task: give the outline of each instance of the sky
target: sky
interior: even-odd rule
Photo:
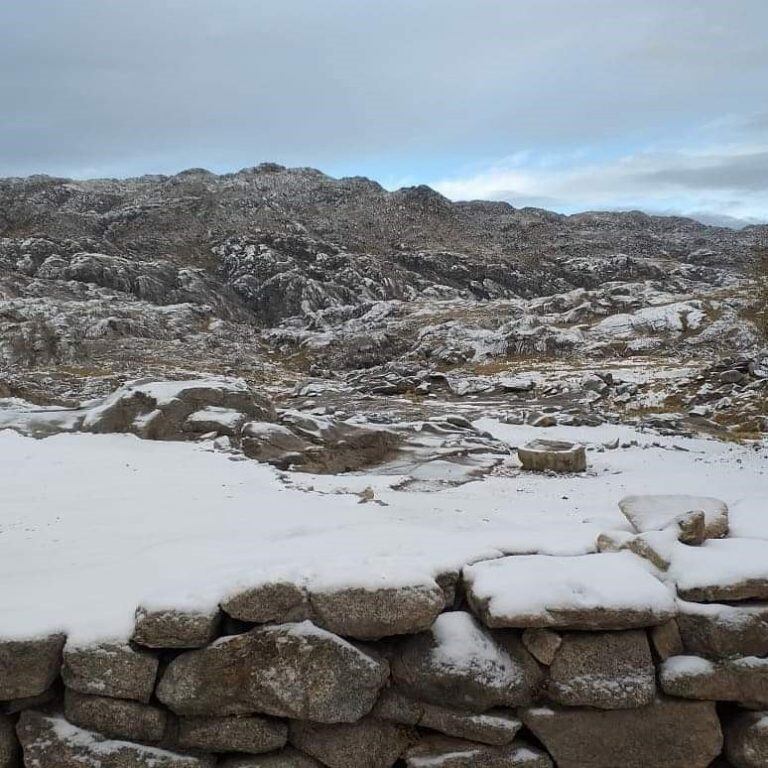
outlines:
[[[78,178],[173,173],[195,166],[223,173],[267,161],[318,168],[333,176],[366,175],[390,188],[426,183],[453,199],[493,199],[569,212],[591,209],[639,209],[657,213],[679,213],[724,223],[768,222],[768,0],[222,0],[0,0],[0,176],[40,173]]]

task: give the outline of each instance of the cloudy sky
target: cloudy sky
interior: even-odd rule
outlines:
[[[149,172],[172,173],[192,166],[227,172],[268,160],[290,165],[311,165],[334,175],[367,175],[390,187],[427,182],[454,199],[489,198],[565,211],[631,208],[768,222],[768,0],[239,0],[0,0],[0,175],[130,176]]]

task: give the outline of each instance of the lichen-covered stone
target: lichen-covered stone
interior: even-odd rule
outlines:
[[[178,746],[183,749],[198,750],[205,752],[236,752],[257,754],[277,750],[285,746],[287,741],[288,727],[286,723],[270,718],[260,717],[252,716],[200,718],[182,718],[178,724]]]
[[[67,689],[64,700],[64,712],[68,722],[85,729],[95,731],[107,737],[159,744],[165,736],[168,723],[168,713],[160,708],[134,701],[83,694]]]
[[[87,645],[73,645],[68,643],[64,649],[64,662],[62,670],[62,676],[67,687],[80,692],[94,695],[135,700],[144,703],[148,703],[153,692],[159,664],[157,656],[149,652],[135,650],[129,644],[111,643],[107,642]]]
[[[32,711],[25,711],[20,717],[17,730],[23,748],[25,765],[29,768],[212,768],[214,761],[211,757],[188,756],[165,750],[136,744],[126,741],[110,740],[90,731],[79,728],[60,717],[48,716]]]
[[[259,627],[245,634],[223,638],[208,647],[182,654],[170,663],[157,688],[158,698],[180,716],[220,716],[258,712],[275,716],[326,722],[353,722],[369,712],[389,674],[387,662],[308,622]]]
[[[40,639],[18,640],[0,640],[0,700],[20,699],[37,696],[47,690],[58,676],[61,664],[61,657],[66,637],[62,635],[53,635]]]
[[[549,698],[560,704],[572,706],[585,706],[606,709],[618,709],[642,707],[652,703],[656,693],[655,669],[646,633],[640,629],[623,632],[588,633],[566,633],[551,665],[545,685]]]
[[[393,723],[368,717],[354,723],[332,724],[324,724],[296,721],[290,724],[290,742],[303,752],[311,755],[330,768],[391,768],[409,744],[410,738],[408,729]]]
[[[161,610],[152,610],[141,607],[136,612],[134,633],[132,638],[135,643],[152,648],[184,649],[201,647],[210,643],[215,639],[220,620],[219,610],[200,611],[171,609]]]
[[[522,741],[503,746],[494,746],[440,736],[429,736],[420,740],[406,751],[405,760],[406,768],[551,768],[553,764],[549,756],[540,750],[532,747]]]
[[[714,703],[685,701],[659,698],[647,707],[621,710],[604,710],[584,708],[536,707],[519,712],[523,722],[543,744],[559,768],[688,768],[706,768],[721,751],[723,740],[719,721]]]
[[[738,714],[726,727],[726,754],[735,768],[765,768],[768,764],[768,710],[759,712],[746,712]]]
[[[660,668],[659,681],[664,692],[672,696],[690,699],[745,702],[768,705],[768,658],[746,657],[713,661],[694,656],[675,656],[664,662]]]
[[[495,633],[484,627],[469,613],[458,611],[441,614],[429,631],[402,640],[397,646],[392,659],[392,676],[402,690],[413,697],[441,705],[448,703],[457,708],[482,711],[499,706],[516,706],[530,702],[542,676],[537,664],[514,633]]]

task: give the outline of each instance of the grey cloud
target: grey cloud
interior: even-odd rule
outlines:
[[[697,167],[670,167],[644,173],[637,177],[647,185],[664,184],[675,184],[690,190],[705,189],[711,190],[756,191],[768,191],[768,151],[748,154],[722,157],[713,161],[708,161]]]

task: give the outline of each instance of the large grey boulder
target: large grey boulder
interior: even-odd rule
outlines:
[[[64,713],[67,720],[74,725],[97,732],[107,737],[151,743],[159,743],[163,741],[169,721],[168,713],[163,709],[150,705],[128,700],[82,694],[69,689],[65,691],[64,706]]]
[[[65,641],[65,636],[59,634],[39,639],[19,640],[0,640],[0,700],[22,699],[36,696],[44,693],[59,675],[62,652]]]
[[[369,712],[389,675],[387,662],[308,622],[260,627],[245,634],[222,638],[206,648],[183,653],[170,663],[157,688],[158,698],[180,716],[219,716],[257,712],[279,716],[323,722],[353,722]]]
[[[408,729],[396,724],[367,717],[354,723],[324,724],[296,721],[290,724],[290,740],[293,745],[303,752],[311,755],[330,768],[389,768],[396,762],[408,745],[411,739]]]
[[[503,745],[511,743],[522,726],[521,722],[514,716],[512,710],[500,709],[492,710],[479,714],[420,701],[404,695],[395,688],[384,689],[371,714],[374,717],[411,726],[417,726],[442,733],[446,735],[493,745]]]
[[[280,751],[270,754],[230,757],[225,759],[219,764],[219,768],[322,768],[322,764],[311,757],[290,746]]]
[[[639,709],[605,710],[582,708],[539,707],[524,710],[519,714],[524,723],[545,746],[559,768],[695,768],[707,768],[721,750],[723,741],[720,725],[714,702],[693,702],[659,698],[651,705]]]
[[[720,538],[727,535],[729,528],[728,506],[724,502],[716,498],[685,495],[644,494],[626,496],[619,501],[620,508],[637,532],[644,532],[664,529],[674,525],[691,513],[702,512],[704,517],[703,538]]]
[[[197,718],[182,718],[178,724],[178,746],[183,749],[198,750],[205,752],[231,752],[259,754],[280,749],[287,743],[288,725],[278,720],[250,715],[252,716]]]
[[[21,764],[21,751],[14,727],[13,721],[6,715],[0,714],[0,768],[18,768]]]
[[[66,685],[73,690],[88,694],[133,700],[148,704],[153,692],[159,664],[158,658],[150,652],[136,650],[127,644],[106,642],[82,645],[67,644],[64,649],[64,662],[62,670],[62,677]]]
[[[215,639],[220,621],[220,614],[218,610],[201,611],[170,609],[149,609],[141,607],[136,612],[133,639],[135,643],[152,648],[197,648],[208,644]]]
[[[144,746],[125,741],[110,740],[90,731],[80,729],[60,717],[48,716],[32,711],[25,711],[18,722],[17,731],[23,748],[25,765],[31,768],[117,768],[212,768],[214,761],[211,757],[188,756],[153,747]]]
[[[586,633],[566,633],[550,667],[545,689],[549,698],[560,704],[571,706],[585,706],[606,709],[618,709],[644,707],[654,700],[656,692],[655,669],[646,633],[640,629],[623,632]]]
[[[694,656],[675,656],[664,662],[660,668],[659,681],[663,691],[669,695],[682,698],[717,701],[732,701],[754,703],[761,705],[768,705],[768,658],[746,657],[713,661]]]
[[[571,472],[585,472],[587,467],[585,447],[583,445],[561,441],[538,439],[529,442],[524,446],[518,448],[518,456],[524,469],[535,471]]]
[[[408,768],[552,768],[553,763],[545,753],[522,742],[517,742],[503,746],[493,746],[441,736],[429,736],[420,740],[406,751],[405,763]]]
[[[676,615],[675,601],[668,589],[645,568],[637,557],[630,553],[619,552],[568,557],[537,555],[512,556],[465,566],[463,571],[469,604],[487,626],[498,628],[554,628],[588,630],[616,630],[651,626],[663,623]]]
[[[432,703],[481,712],[499,706],[517,706],[531,702],[542,676],[539,666],[517,637],[511,633],[494,633],[483,626],[469,613],[458,611],[441,614],[429,631],[404,639],[397,644],[392,660],[392,676],[399,687],[409,695]]]
[[[768,764],[768,710],[759,712],[743,712],[736,716],[726,727],[726,755],[735,768],[765,768]]]

